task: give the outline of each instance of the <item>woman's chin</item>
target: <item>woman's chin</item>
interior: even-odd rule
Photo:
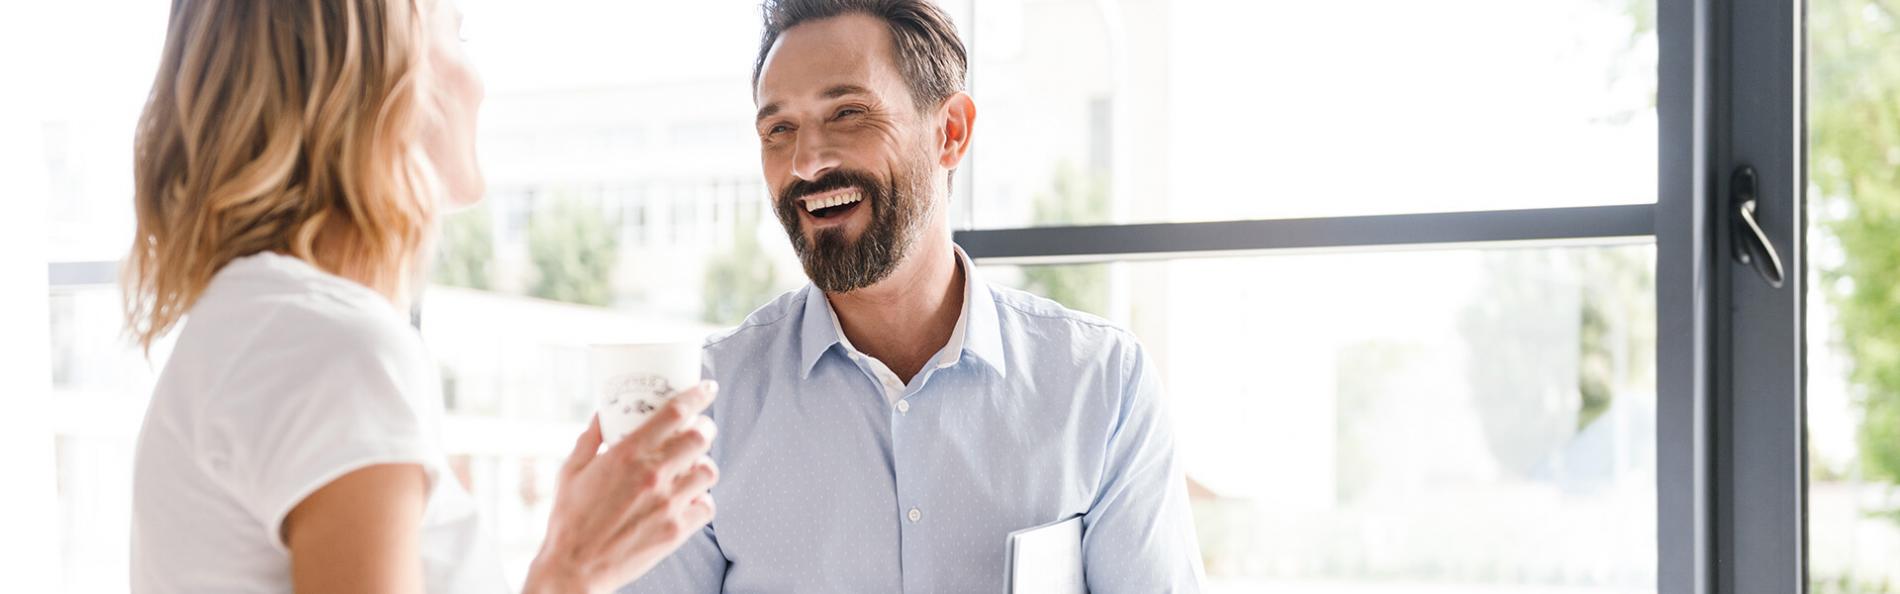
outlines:
[[[485,193],[485,184],[481,175],[477,174],[457,179],[445,180],[444,188],[445,192],[442,199],[444,209],[450,211],[457,211],[480,203]]]

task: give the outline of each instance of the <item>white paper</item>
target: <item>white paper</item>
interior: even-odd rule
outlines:
[[[1080,515],[1059,521],[1009,533],[1007,546],[1006,571],[1009,594],[1086,594],[1082,552],[1082,520]]]

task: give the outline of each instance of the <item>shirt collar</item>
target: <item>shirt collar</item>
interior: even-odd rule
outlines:
[[[972,355],[979,361],[988,365],[1001,376],[1006,372],[998,313],[990,287],[980,279],[973,262],[958,246],[954,251],[965,275],[963,306],[956,327],[944,350],[939,352],[937,367],[949,367],[959,362],[964,354]],[[820,359],[835,345],[851,347],[824,292],[812,285],[807,285],[804,307],[800,323],[801,343],[801,370],[803,378],[808,378]]]

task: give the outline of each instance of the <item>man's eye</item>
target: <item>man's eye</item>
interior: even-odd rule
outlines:
[[[774,135],[791,130],[788,125],[780,124],[779,125],[775,125],[768,130],[768,135]]]
[[[851,115],[855,115],[863,113],[862,110],[854,108],[845,108],[838,111],[835,118],[843,118]]]

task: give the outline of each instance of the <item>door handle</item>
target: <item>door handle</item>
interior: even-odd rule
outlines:
[[[1779,289],[1784,285],[1784,269],[1779,255],[1756,219],[1758,179],[1754,167],[1744,164],[1733,173],[1731,186],[1734,223],[1731,228],[1733,257],[1739,263],[1752,267],[1771,287]]]

